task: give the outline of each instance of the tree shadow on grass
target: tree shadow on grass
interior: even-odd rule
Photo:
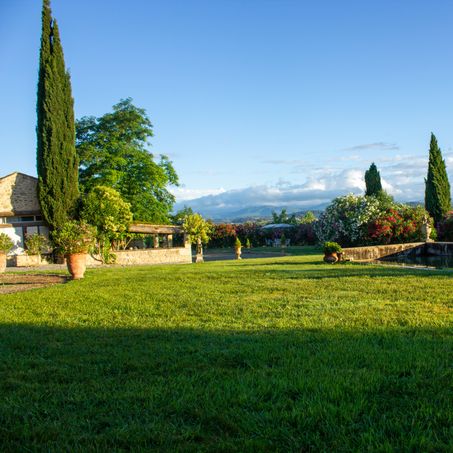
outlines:
[[[136,450],[181,451],[451,451],[453,447],[453,371],[451,367],[453,352],[453,332],[448,329],[403,329],[364,331],[318,330],[238,331],[214,331],[179,329],[151,329],[64,328],[7,324],[0,326],[0,449],[4,451],[117,451]]]

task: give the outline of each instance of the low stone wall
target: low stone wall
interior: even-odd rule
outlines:
[[[41,257],[37,255],[29,255],[23,254],[21,255],[13,255],[9,261],[8,266],[17,267],[25,267],[38,266],[47,265],[52,263],[52,259],[50,255],[42,255]]]
[[[416,243],[396,244],[376,246],[355,247],[343,249],[342,260],[351,261],[367,261],[376,260],[393,255],[405,253],[415,253],[418,248],[420,254],[424,254],[424,250],[425,242],[418,242]]]
[[[191,246],[186,247],[172,248],[158,248],[133,250],[115,251],[116,259],[116,264],[121,265],[139,265],[162,264],[183,264],[192,263],[192,257]],[[87,258],[87,266],[95,266],[103,264],[99,258],[99,257],[89,255]]]

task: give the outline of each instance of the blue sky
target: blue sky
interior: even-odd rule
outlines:
[[[274,203],[279,206],[313,204],[341,193],[360,192],[364,170],[375,160],[388,190],[401,200],[422,199],[430,131],[435,132],[450,171],[453,167],[453,43],[451,37],[453,1],[380,1],[212,0],[208,1],[96,0],[52,0],[52,10],[59,23],[67,67],[71,71],[76,117],[107,113],[120,98],[133,97],[135,104],[146,109],[156,129],[151,152],[168,154],[173,160],[183,186],[175,191],[179,201],[207,194],[221,194],[203,201],[214,204]],[[17,170],[35,175],[35,112],[41,2],[34,0],[0,0],[0,99],[1,175]]]

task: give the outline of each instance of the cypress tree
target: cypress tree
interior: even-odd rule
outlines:
[[[365,193],[366,196],[376,196],[382,192],[382,187],[380,175],[379,171],[378,171],[376,166],[373,162],[369,169],[365,173],[366,192]]]
[[[75,149],[75,134],[73,102],[69,72],[65,69],[64,58],[57,23],[52,17],[49,0],[44,0],[42,12],[42,27],[37,98],[37,154],[38,194],[41,210],[44,218],[52,229],[56,228],[74,215],[79,195],[78,184],[78,161]]]
[[[428,173],[425,182],[425,208],[437,223],[441,220],[451,208],[451,201],[450,186],[447,175],[445,162],[442,158],[441,150],[438,146],[437,140],[432,132],[431,137],[429,155]]]

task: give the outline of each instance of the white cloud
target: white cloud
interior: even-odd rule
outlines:
[[[193,189],[182,187],[171,187],[170,191],[176,198],[177,202],[179,202],[196,199],[202,197],[210,195],[217,195],[226,191],[222,188],[216,189]]]
[[[274,184],[266,184],[226,191],[222,189],[202,190],[182,189],[190,193],[190,197],[178,197],[178,201],[184,200],[192,200],[188,204],[196,210],[206,216],[216,218],[227,217],[242,212],[251,207],[267,207],[274,209],[286,208],[290,210],[298,210],[314,208],[328,204],[333,198],[350,193],[363,194],[365,190],[364,174],[368,166],[361,168],[353,168],[341,170],[333,168],[324,168],[306,169],[305,175],[306,181],[300,184],[294,184],[286,178],[281,178]],[[424,201],[424,178],[426,177],[428,156],[412,155],[396,155],[382,159],[376,159],[376,164],[380,172],[383,188],[399,201]],[[451,166],[452,173],[448,176],[453,183],[453,153],[444,154],[448,171]],[[195,197],[199,192],[208,196]]]

